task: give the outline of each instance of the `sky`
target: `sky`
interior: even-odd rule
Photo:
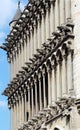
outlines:
[[[3,96],[2,93],[7,86],[7,84],[8,84],[10,80],[9,71],[9,65],[7,61],[7,57],[6,52],[0,49],[0,130],[11,130],[11,126],[10,123],[11,125],[10,117],[11,113],[10,115],[10,110],[8,110],[7,101],[7,97]],[[4,43],[6,38],[10,31],[9,24],[9,23],[12,19],[15,14],[15,13],[17,9],[18,0],[0,0],[0,44],[1,46],[3,42]],[[23,10],[26,5],[28,0],[20,0],[21,2],[21,10]]]

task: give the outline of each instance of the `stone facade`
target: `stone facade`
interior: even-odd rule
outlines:
[[[8,97],[8,106],[12,113],[12,130],[80,130],[80,87],[79,89],[80,83],[80,71],[79,66],[80,68],[79,55],[79,39],[80,35],[79,31],[80,25],[80,1],[78,0],[38,0],[30,0],[13,27],[10,33],[7,37],[6,42],[1,48],[7,51],[8,62],[10,63],[11,67],[11,80],[7,88],[4,90],[3,94]],[[20,2],[18,6],[20,9]]]

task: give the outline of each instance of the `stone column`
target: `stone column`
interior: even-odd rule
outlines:
[[[19,53],[18,42],[17,44],[17,70],[16,75],[19,71]]]
[[[27,97],[27,91],[25,86],[24,91],[24,120],[26,123],[26,118],[27,106],[27,100],[26,95]]]
[[[56,83],[56,78],[57,80],[56,73],[56,64],[54,60],[52,62],[52,92],[51,90],[52,94],[52,104],[55,104],[55,102],[57,99],[57,89],[56,86],[57,88]]]
[[[40,71],[38,75],[39,83],[39,94],[40,106],[40,110],[42,110],[42,95],[41,91],[42,93],[41,88],[41,73]]]
[[[51,87],[52,83],[52,72],[50,67],[47,67],[48,79],[48,105],[52,105],[51,104],[52,92],[51,94],[52,90],[52,85]]]
[[[21,68],[23,65],[23,45],[22,34],[21,36],[21,60],[20,58],[21,62]]]
[[[14,99],[14,116],[15,114],[14,119],[14,130],[16,129],[16,103]]]
[[[34,55],[36,52],[36,48],[37,50],[36,43],[36,37],[37,39],[36,34],[36,21],[34,19]]]
[[[15,68],[15,62],[14,51],[13,52],[13,76],[14,78]]]
[[[22,104],[21,99],[21,95],[19,95],[19,126],[21,126],[21,102]]]
[[[55,2],[54,0],[50,0],[51,5],[50,12],[50,36],[54,30],[55,24],[55,19],[54,8],[55,4],[54,6]]]
[[[71,0],[67,0],[66,2],[65,0],[65,12],[66,14],[65,13],[66,17],[66,21],[71,18]]]
[[[42,38],[41,43],[42,45],[45,41],[45,13],[43,8],[42,10],[41,13],[42,18],[41,27],[41,40]],[[46,18],[47,16],[48,18],[48,13],[47,11]],[[48,29],[46,30],[46,31],[48,31]],[[47,32],[46,33],[48,35],[47,33],[49,32]],[[47,18],[46,19],[49,20]],[[46,23],[47,24],[47,20]],[[46,25],[46,26],[47,26],[48,25]]]
[[[36,115],[38,112],[38,99],[37,86],[37,77],[34,78],[35,90],[35,103],[36,111]]]
[[[47,106],[46,97],[46,93],[45,89],[46,91],[45,80],[45,67],[42,71],[43,81],[43,89],[44,101],[44,108],[48,107]]]
[[[21,68],[21,45],[20,40],[18,44],[19,52],[19,71]]]
[[[27,31],[27,60],[26,60],[28,63],[30,56],[30,43],[29,40],[30,42],[29,35],[29,31]]]
[[[31,98],[32,104],[32,118],[34,115],[34,105],[33,92],[33,82],[31,82],[31,94],[32,100]]]
[[[47,2],[46,5],[46,41],[50,36],[50,19],[49,16],[50,18],[49,10],[49,6]]]
[[[72,58],[72,51],[70,50],[69,54],[68,52],[67,61],[67,80],[68,92],[69,93],[72,88],[73,90],[72,79],[72,75],[73,77],[72,72],[72,66],[73,68],[72,63],[73,65]]]
[[[13,77],[13,60],[11,60],[11,72],[10,73],[11,77],[10,77],[12,81]]]
[[[18,111],[19,113],[18,108],[18,96],[16,94],[16,128],[18,128],[18,117],[19,119]]]
[[[30,57],[31,59],[33,56],[33,52],[34,54],[33,50],[34,46],[33,45],[33,30],[31,25],[30,28],[30,54],[31,52]]]
[[[29,116],[29,120],[31,118],[31,114],[30,101],[30,87],[28,85],[28,108]]]
[[[64,51],[65,51],[64,49],[62,53],[63,57],[62,55],[63,58],[62,63],[62,96],[66,96],[64,95],[67,94],[67,67],[66,60],[67,62],[67,57]]]
[[[24,113],[24,94],[22,89],[21,95],[22,105],[21,107],[22,111],[21,109],[22,117],[22,125],[24,122],[24,116],[25,118]],[[23,87],[24,87],[24,86],[23,85]]]
[[[57,99],[58,101],[60,97],[61,99],[62,95],[62,90],[61,77],[61,63],[60,59],[58,59],[57,66]]]
[[[14,130],[14,104],[12,107],[12,130]]]
[[[27,55],[26,57],[27,51],[27,45],[26,47],[27,43],[26,44],[27,40],[26,34],[24,34],[24,66],[26,61],[27,63],[26,59],[27,61]]]
[[[63,24],[64,24],[65,20],[65,9],[64,11],[65,7],[65,3],[63,3],[68,1],[64,0],[66,1],[63,0],[60,0],[60,25]]]
[[[59,26],[59,9],[58,0],[56,0],[55,3],[55,30],[57,30],[57,26]]]
[[[11,106],[12,112],[12,130],[14,130],[14,101],[13,100],[15,99],[12,99],[12,108]],[[8,105],[9,108],[10,110],[10,107]],[[11,104],[7,104],[9,105]]]
[[[42,48],[41,47],[41,25],[40,20],[40,16],[39,14],[37,18],[38,24],[38,49]]]

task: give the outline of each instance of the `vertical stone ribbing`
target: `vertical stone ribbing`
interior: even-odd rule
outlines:
[[[63,58],[62,63],[62,95],[63,97],[66,93],[67,95],[67,57],[64,51],[66,50],[63,50],[62,55]]]
[[[49,12],[50,14],[49,10],[49,6],[47,2],[46,4],[46,40],[49,38],[50,34],[50,15]]]
[[[51,5],[50,12],[50,37],[51,35],[54,30],[55,26],[55,21],[54,23],[55,19],[54,8],[55,4],[54,0],[50,0]]]
[[[42,74],[43,72],[42,76],[43,74],[43,90],[44,100],[43,98],[44,102],[44,107],[45,109],[47,105],[46,98],[46,92],[45,79],[45,73],[46,75],[45,70],[43,70]]]
[[[51,98],[52,98],[52,94],[51,91],[52,91],[52,72],[50,67],[47,67],[47,74],[48,74],[48,95],[47,96],[48,96],[48,105],[51,105]],[[46,86],[47,87],[47,86]],[[47,88],[46,88],[47,89]],[[46,99],[47,100],[47,99]]]
[[[36,114],[38,113],[38,99],[37,86],[37,78],[36,80],[37,76],[34,80],[35,88],[35,102]]]
[[[65,20],[65,14],[64,7],[65,9],[64,4],[64,0],[60,0],[60,25],[63,24],[64,24]],[[66,0],[65,0],[66,2],[68,1]]]
[[[37,31],[38,35],[37,33],[38,37],[38,49],[42,48],[41,47],[41,24],[40,15],[38,15],[37,17],[38,25],[37,29],[38,27],[38,33]]]
[[[41,86],[41,71],[38,75],[39,83],[39,94],[40,106],[40,110],[42,110],[42,95],[41,91],[42,93]]]
[[[59,27],[59,11],[58,4],[58,0],[56,0],[55,5],[55,31],[57,28],[58,25]]]
[[[42,38],[41,44],[43,44],[45,42],[45,12],[44,12],[44,9],[42,9],[41,14],[42,15],[42,22],[41,22],[41,38]],[[46,16],[47,18],[48,16]],[[47,28],[46,29],[48,31]],[[48,14],[47,14],[48,15]]]

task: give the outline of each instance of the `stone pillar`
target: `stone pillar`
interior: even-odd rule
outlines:
[[[42,95],[41,91],[42,93],[41,88],[41,73],[40,71],[38,75],[39,85],[39,94],[40,106],[40,110],[42,110]]]
[[[64,11],[65,7],[65,2],[67,2],[67,0],[63,1],[65,0],[60,0],[60,25],[63,24],[64,24],[65,20],[65,9]]]
[[[26,61],[27,63],[26,59],[27,59],[26,53],[27,55],[27,45],[26,47],[27,43],[26,44],[27,40],[26,34],[24,34],[24,66]]]
[[[41,10],[42,22],[41,22],[41,35],[42,37],[41,38],[42,38],[42,41],[41,42],[43,44],[45,42],[45,12],[44,12],[44,9],[42,9],[42,11]],[[49,17],[47,16],[48,14],[46,14],[46,17]],[[46,20],[49,20],[46,18]],[[47,24],[47,21],[46,21],[46,24]],[[46,34],[49,32],[46,32]],[[48,29],[46,31],[48,31]],[[47,12],[48,13],[48,12]],[[47,25],[46,25],[47,26]]]
[[[21,60],[20,58],[21,62],[21,68],[23,65],[23,45],[22,34],[21,36]]]
[[[39,14],[37,18],[38,24],[38,49],[42,48],[41,47],[41,25],[40,20],[40,16]]]
[[[12,109],[11,107],[12,111],[12,130],[14,130],[14,103],[12,103]],[[12,98],[12,100],[13,100],[13,99]]]
[[[61,77],[61,63],[60,59],[58,59],[57,66],[57,99],[58,101],[60,97],[61,99],[62,95],[62,90]]]
[[[50,36],[50,19],[49,16],[50,18],[49,10],[49,6],[47,2],[46,5],[46,41]]]
[[[19,52],[19,71],[21,68],[21,45],[20,40],[18,44]]]
[[[19,126],[21,126],[21,95],[19,95]]]
[[[30,101],[30,87],[28,85],[28,108],[29,116],[29,120],[31,118],[31,114]]]
[[[63,57],[62,55],[63,58],[62,63],[62,96],[66,96],[64,95],[67,94],[67,62],[66,64],[67,60],[67,57],[64,51],[65,51],[64,49],[62,53]]]
[[[36,48],[37,50],[36,43],[37,45],[36,41],[36,37],[37,39],[36,34],[36,21],[34,19],[34,55],[36,52]]]
[[[32,100],[31,98],[32,104],[32,118],[34,115],[34,103],[33,90],[33,82],[31,82],[31,94]]]
[[[55,3],[55,30],[57,30],[57,26],[59,26],[59,7],[58,0],[56,0]]]
[[[29,35],[29,31],[27,31],[27,60],[26,60],[28,63],[30,56],[30,42]]]
[[[51,90],[52,94],[52,104],[55,104],[55,102],[57,99],[57,92],[56,79],[57,79],[56,74],[56,64],[54,60],[52,62],[52,92]]]
[[[14,119],[14,130],[16,129],[16,102],[14,100],[14,116],[15,114]]]
[[[14,50],[13,52],[13,76],[14,78],[15,70],[15,61]]]
[[[65,13],[66,17],[66,21],[71,18],[71,0],[67,0],[66,2],[65,0],[65,12],[66,14]]]
[[[25,93],[21,92],[21,96],[22,104],[21,108],[22,110],[21,109],[22,117],[22,125],[24,122],[24,116],[25,118],[24,113],[24,94]],[[24,86],[23,85],[23,87],[24,87]],[[23,91],[23,90],[22,89],[22,91]]]
[[[33,52],[34,54],[33,50],[34,46],[33,45],[33,30],[31,25],[30,28],[30,58],[34,57],[33,56]]]
[[[18,108],[18,98],[16,94],[16,128],[18,128],[18,117],[19,119],[18,111],[19,113]]]
[[[55,4],[54,6],[55,2],[54,0],[50,0],[51,5],[50,12],[50,36],[54,30],[55,26],[55,21],[54,18],[55,20],[54,8]]]
[[[10,71],[11,78],[10,76],[11,79],[10,80],[14,79],[13,78],[13,60],[11,60],[11,73]]]
[[[27,106],[27,100],[26,95],[27,97],[27,91],[25,86],[24,91],[24,120],[26,123],[26,118]]]
[[[52,72],[50,67],[47,67],[48,79],[48,105],[52,105],[51,104],[52,92],[51,94],[52,90],[52,85],[51,87],[52,83]]]
[[[73,75],[72,74],[72,63],[73,65],[72,56],[72,52],[71,50],[68,54],[67,59],[67,80],[68,92],[69,93],[72,88],[73,90],[73,88],[72,81],[73,83],[72,79]]]
[[[38,99],[37,86],[37,78],[36,76],[34,80],[35,88],[35,103],[36,113],[38,113]]]
[[[43,81],[43,89],[44,101],[44,108],[48,107],[47,106],[46,96],[46,92],[45,89],[46,91],[45,80],[45,67],[42,71]]]

